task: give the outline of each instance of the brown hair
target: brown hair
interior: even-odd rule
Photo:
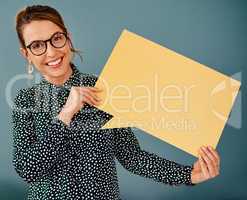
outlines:
[[[25,8],[19,11],[16,16],[16,30],[18,37],[20,43],[23,48],[25,48],[25,42],[23,36],[23,29],[24,25],[31,23],[33,21],[47,20],[52,22],[58,26],[67,34],[68,32],[63,20],[63,19],[57,10],[49,6],[43,5],[31,5],[33,6],[28,6]],[[71,51],[78,54],[82,62],[82,60],[81,51],[74,48],[72,43],[70,40],[71,46]]]

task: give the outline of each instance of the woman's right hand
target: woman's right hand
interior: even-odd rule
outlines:
[[[98,96],[97,93],[103,91],[95,87],[77,87],[73,86],[70,91],[69,95],[65,104],[62,109],[58,115],[58,118],[64,122],[68,125],[70,122],[72,118],[80,109],[84,107],[85,103],[87,103],[90,105],[99,105],[101,100]]]

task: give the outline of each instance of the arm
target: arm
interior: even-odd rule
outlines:
[[[51,121],[47,125],[44,129],[43,137],[39,139],[35,136],[35,129],[33,121],[33,117],[31,112],[25,109],[25,105],[29,96],[24,94],[19,93],[15,99],[14,108],[12,112],[13,132],[13,163],[16,171],[25,181],[29,182],[33,182],[47,173],[51,168],[57,161],[60,155],[65,151],[65,147],[67,132],[66,125],[62,121],[57,118],[55,118]]]
[[[115,141],[116,149],[116,157],[123,167],[135,174],[148,178],[150,178],[158,182],[162,182],[166,184],[173,185],[178,185],[182,184],[189,185],[195,185],[191,183],[191,176],[192,166],[184,166],[180,164],[174,162],[160,157],[152,153],[147,152],[141,149],[137,139],[132,131],[130,127],[127,128],[116,128],[112,129],[114,132]]]

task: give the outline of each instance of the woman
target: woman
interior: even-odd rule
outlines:
[[[47,199],[120,199],[116,168],[114,157],[130,172],[170,185],[194,185],[217,176],[219,172],[219,165],[220,159],[218,154],[213,148],[207,147],[201,148],[199,152],[199,159],[191,166],[185,166],[158,156],[141,149],[137,139],[130,128],[98,129],[114,116],[97,109],[94,105],[99,105],[100,101],[97,95],[100,90],[94,87],[97,77],[92,75],[79,72],[77,68],[72,62],[73,53],[77,52],[73,47],[70,36],[59,13],[55,9],[48,6],[35,5],[27,7],[18,13],[16,19],[16,29],[21,46],[20,51],[28,63],[28,72],[31,73],[33,64],[42,76],[41,81],[29,88],[20,90],[16,97],[12,117],[13,115],[14,157],[13,161],[15,169],[22,178],[30,184],[28,198],[29,200]]]

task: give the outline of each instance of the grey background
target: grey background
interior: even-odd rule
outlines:
[[[84,62],[80,63],[78,57],[75,61],[81,71],[89,73],[99,74],[111,52],[113,47],[121,32],[125,28],[197,61],[211,67],[216,70],[230,76],[240,71],[242,83],[241,93],[238,97],[238,101],[242,100],[242,105],[235,104],[235,108],[240,106],[241,115],[234,120],[242,123],[241,128],[235,128],[227,124],[217,148],[221,156],[221,174],[216,178],[198,185],[192,188],[184,186],[178,187],[172,187],[129,173],[118,164],[118,171],[121,194],[124,199],[132,200],[136,199],[155,200],[167,199],[171,200],[182,199],[212,200],[216,199],[239,200],[247,199],[246,183],[247,175],[247,165],[246,146],[247,142],[246,127],[246,100],[246,76],[245,72],[247,45],[247,1],[235,0],[132,0],[73,0],[69,1],[63,0],[44,1],[17,0],[1,1],[0,12],[0,45],[1,88],[0,103],[1,111],[0,124],[1,128],[0,139],[0,200],[26,199],[27,185],[17,175],[12,166],[12,141],[10,117],[11,109],[7,103],[5,91],[8,84],[13,77],[26,72],[26,63],[19,53],[19,46],[14,27],[14,18],[17,11],[28,4],[47,4],[53,6],[61,12],[72,35],[75,47],[83,51]],[[137,129],[133,129],[142,147],[146,150],[183,164],[191,164],[195,161],[194,157]],[[13,98],[17,90],[27,86],[25,81],[18,81],[12,89],[11,93]]]

